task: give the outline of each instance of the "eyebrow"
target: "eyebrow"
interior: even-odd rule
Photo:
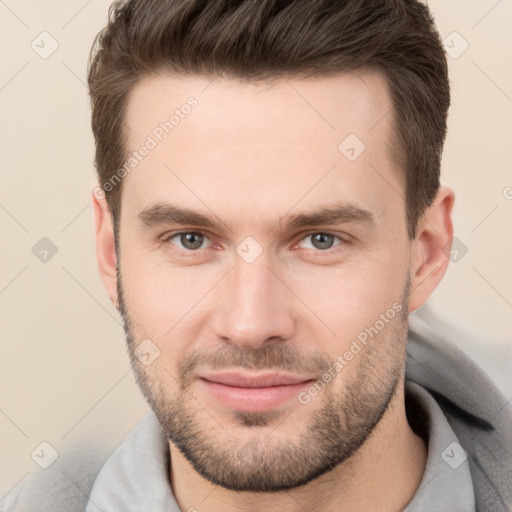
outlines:
[[[331,225],[355,222],[371,225],[375,223],[375,216],[368,210],[361,208],[354,204],[350,203],[348,204],[336,204],[330,207],[322,207],[319,209],[311,212],[286,215],[279,220],[271,230],[275,230],[276,225],[282,229],[287,229],[291,230],[310,226]]]
[[[223,230],[233,231],[232,227],[221,220],[216,216],[208,216],[186,208],[182,208],[165,202],[161,202],[146,208],[137,215],[143,225],[150,226],[156,226],[170,224],[175,224],[192,225],[205,227],[220,231]]]
[[[371,212],[351,203],[346,204],[337,204],[310,212],[291,214],[286,214],[268,231],[285,230],[291,230],[310,226],[331,225],[356,222],[370,225],[375,223],[375,217]],[[144,226],[155,226],[173,224],[191,225],[208,228],[219,231],[225,230],[234,232],[232,225],[225,223],[216,215],[210,216],[189,209],[176,206],[166,202],[160,202],[144,209],[137,216]]]

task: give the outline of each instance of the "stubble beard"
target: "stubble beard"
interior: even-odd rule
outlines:
[[[290,421],[294,413],[274,411],[262,412],[233,411],[230,420],[235,423],[237,432],[243,427],[248,435],[229,436],[229,424],[222,425],[223,418],[215,418],[196,401],[189,389],[191,382],[190,375],[195,363],[207,360],[218,366],[269,369],[299,369],[312,366],[307,360],[294,359],[294,352],[281,345],[267,345],[258,351],[250,352],[231,346],[229,351],[194,359],[193,354],[188,361],[181,361],[175,383],[170,374],[155,375],[137,359],[134,353],[135,341],[142,338],[136,334],[132,317],[125,303],[120,272],[118,271],[119,310],[123,318],[130,360],[139,387],[159,421],[167,437],[202,477],[223,488],[239,492],[279,492],[306,484],[346,461],[364,444],[381,420],[393,400],[404,377],[408,318],[409,279],[406,284],[401,302],[402,310],[381,333],[369,342],[356,357],[363,357],[352,377],[341,390],[332,384],[344,378],[343,370],[308,406],[315,406],[307,425],[299,425],[298,439],[280,439],[272,433],[283,420]],[[317,371],[333,364],[325,357],[315,363]],[[169,384],[174,388],[171,394]]]

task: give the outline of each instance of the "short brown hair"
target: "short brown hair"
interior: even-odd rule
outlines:
[[[415,238],[418,220],[433,200],[439,187],[440,167],[450,96],[447,64],[443,46],[428,7],[417,0],[127,0],[114,2],[110,7],[108,24],[97,36],[89,59],[88,80],[92,106],[92,127],[96,144],[95,163],[102,188],[125,161],[127,156],[125,117],[128,95],[136,82],[145,76],[166,73],[218,76],[254,81],[293,77],[303,78],[330,75],[337,72],[371,69],[382,72],[387,80],[393,104],[395,159],[405,174],[405,203],[409,236]],[[115,223],[119,219],[121,183],[105,194]]]

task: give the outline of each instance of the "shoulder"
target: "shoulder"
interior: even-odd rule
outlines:
[[[451,374],[455,372],[452,379],[463,381],[475,374],[478,380],[486,381],[486,388],[498,389],[500,393],[506,397],[512,397],[512,377],[510,373],[510,368],[512,364],[512,344],[465,323],[462,319],[450,316],[433,308],[428,303],[411,315],[409,325],[408,362],[411,367],[422,363],[429,366],[430,370],[447,372]],[[470,384],[474,387],[476,383],[470,380]]]
[[[407,379],[421,386],[435,399],[466,453],[474,486],[477,509],[492,512],[505,512],[504,503],[512,504],[512,454],[510,450],[512,443],[512,407],[510,381],[510,356],[507,348],[494,342],[488,334],[472,332],[458,322],[448,322],[427,308],[410,319],[410,325],[407,352]],[[482,353],[495,351],[492,359],[483,360]]]
[[[48,469],[37,469],[27,475],[0,501],[0,512],[72,512],[84,510],[91,490],[97,475],[109,455],[91,444],[83,444],[74,447],[63,453],[59,457]]]

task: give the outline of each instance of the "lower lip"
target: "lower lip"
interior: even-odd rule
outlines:
[[[307,381],[291,385],[285,385],[260,388],[247,388],[230,386],[201,379],[200,380],[206,387],[208,392],[212,394],[220,403],[226,407],[240,411],[255,412],[260,412],[270,410],[294,398],[296,398],[302,389],[310,385],[311,381]]]

